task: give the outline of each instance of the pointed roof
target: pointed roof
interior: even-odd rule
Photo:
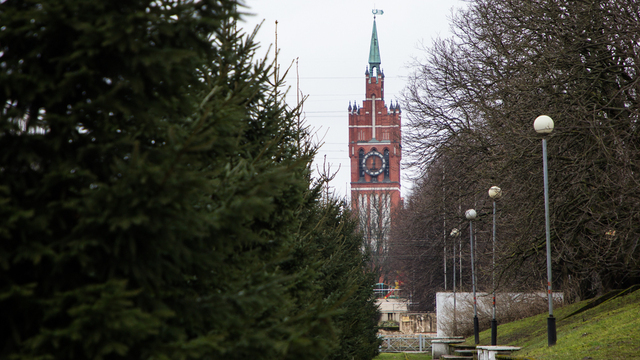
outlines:
[[[377,32],[375,17],[374,18],[372,33],[370,46],[369,61],[370,72],[373,74],[374,73],[373,69],[377,69],[376,75],[381,73],[380,66],[381,63]]]

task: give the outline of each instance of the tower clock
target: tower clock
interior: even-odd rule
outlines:
[[[365,173],[372,177],[382,174],[387,166],[386,161],[381,153],[375,150],[372,150],[363,157],[361,164],[363,168]]]

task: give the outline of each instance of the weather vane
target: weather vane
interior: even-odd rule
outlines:
[[[383,10],[375,9],[373,9],[372,12],[374,14],[374,18],[375,20],[376,15],[383,15]]]

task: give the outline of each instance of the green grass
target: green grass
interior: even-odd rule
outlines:
[[[613,297],[609,294],[603,295],[605,301],[594,299],[577,303],[554,310],[557,329],[557,345],[548,348],[547,339],[547,313],[506,324],[498,326],[498,344],[503,345],[511,345],[524,347],[516,355],[538,360],[562,360],[591,359],[595,360],[640,359],[640,291],[637,287]],[[480,333],[480,344],[487,346],[490,342],[490,330]],[[467,339],[466,344],[473,344],[473,337]]]
[[[432,358],[431,353],[382,353],[373,360],[431,360]]]

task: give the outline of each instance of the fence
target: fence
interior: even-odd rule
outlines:
[[[427,352],[431,351],[431,340],[434,338],[421,334],[406,334],[404,335],[381,335],[383,342],[380,348],[380,352],[405,352],[409,351],[422,352]]]

